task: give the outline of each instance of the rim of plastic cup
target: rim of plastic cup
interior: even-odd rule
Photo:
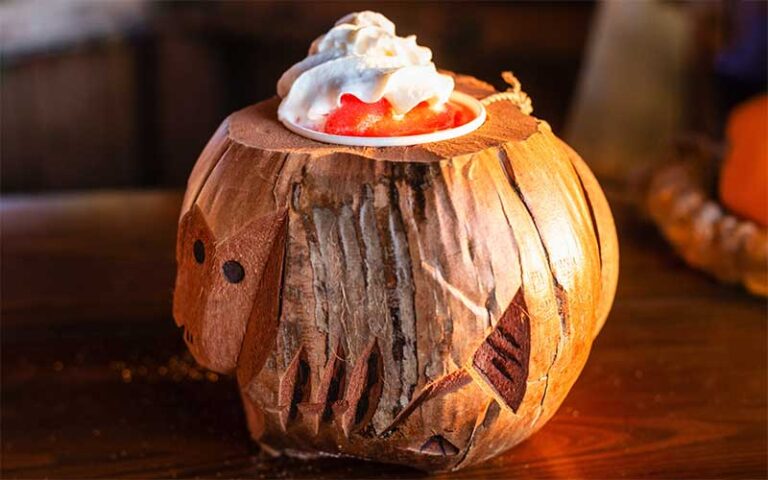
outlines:
[[[482,126],[486,119],[486,111],[482,103],[474,97],[461,92],[454,91],[451,95],[450,100],[470,108],[475,115],[474,119],[458,127],[424,134],[405,136],[375,137],[335,135],[309,129],[287,120],[281,120],[286,128],[301,136],[324,143],[350,146],[377,147],[410,146],[420,144],[436,142],[452,139],[469,134]]]

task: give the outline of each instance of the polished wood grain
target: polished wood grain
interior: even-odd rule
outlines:
[[[311,462],[267,458],[250,443],[235,381],[200,370],[185,353],[182,337],[169,315],[174,270],[173,249],[181,195],[170,192],[108,192],[80,195],[2,198],[2,231],[2,478],[130,478],[167,477],[396,478],[424,476],[407,468],[330,459]],[[768,475],[766,303],[734,287],[725,287],[689,269],[673,255],[652,227],[639,222],[618,195],[609,195],[619,230],[622,252],[621,275],[616,303],[582,374],[555,417],[535,435],[500,458],[457,472],[461,478],[762,478]]]

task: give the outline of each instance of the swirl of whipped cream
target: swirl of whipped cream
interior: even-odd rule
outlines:
[[[285,72],[277,83],[277,91],[282,100],[278,112],[279,119],[315,129],[321,126],[326,115],[341,105],[341,96],[350,94],[367,103],[374,103],[384,98],[388,100],[397,114],[405,114],[424,100],[431,105],[441,105],[448,101],[454,86],[453,78],[437,72],[430,49],[417,45],[415,36],[399,37],[395,34],[395,25],[381,14],[369,11],[350,14],[340,19],[330,31],[316,39],[310,47],[308,56]]]

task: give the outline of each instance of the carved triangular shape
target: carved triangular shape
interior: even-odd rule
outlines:
[[[289,424],[297,419],[299,412],[299,404],[305,402],[310,398],[311,388],[311,371],[309,362],[303,345],[296,353],[285,372],[280,382],[278,404],[278,413],[282,429],[286,430]]]
[[[341,417],[341,426],[346,436],[365,427],[371,420],[376,410],[382,393],[384,380],[383,359],[377,342],[375,339],[359,358],[350,376],[349,385],[345,399],[348,405]]]
[[[459,453],[459,449],[449,441],[440,435],[433,435],[419,448],[419,452],[423,454],[437,456],[453,456]]]
[[[529,366],[530,348],[530,321],[525,302],[522,289],[519,289],[509,306],[500,319],[493,331],[489,334],[473,356],[472,366],[488,383],[504,404],[516,412],[522,402],[526,389]]]
[[[327,362],[317,389],[313,403],[303,403],[298,406],[304,417],[309,419],[314,433],[318,434],[321,424],[330,422],[339,413],[337,407],[344,397],[346,386],[346,359],[344,347],[339,343]]]

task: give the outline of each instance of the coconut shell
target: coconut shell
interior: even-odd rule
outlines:
[[[579,374],[613,301],[618,273],[618,248],[612,217],[603,193],[581,158],[554,135],[546,123],[522,112],[515,99],[497,96],[487,105],[488,121],[474,133],[448,141],[409,147],[365,148],[321,144],[290,133],[276,119],[277,97],[232,114],[212,137],[191,174],[181,214],[177,254],[179,265],[174,312],[177,323],[193,333],[192,352],[203,365],[226,374],[236,372],[253,437],[271,452],[355,457],[410,465],[426,470],[458,469],[487,459],[514,446],[542,427],[555,412]],[[496,92],[488,84],[457,75],[457,88],[481,99]],[[201,264],[194,256],[197,240],[211,253]],[[233,283],[226,262],[241,264]]]

